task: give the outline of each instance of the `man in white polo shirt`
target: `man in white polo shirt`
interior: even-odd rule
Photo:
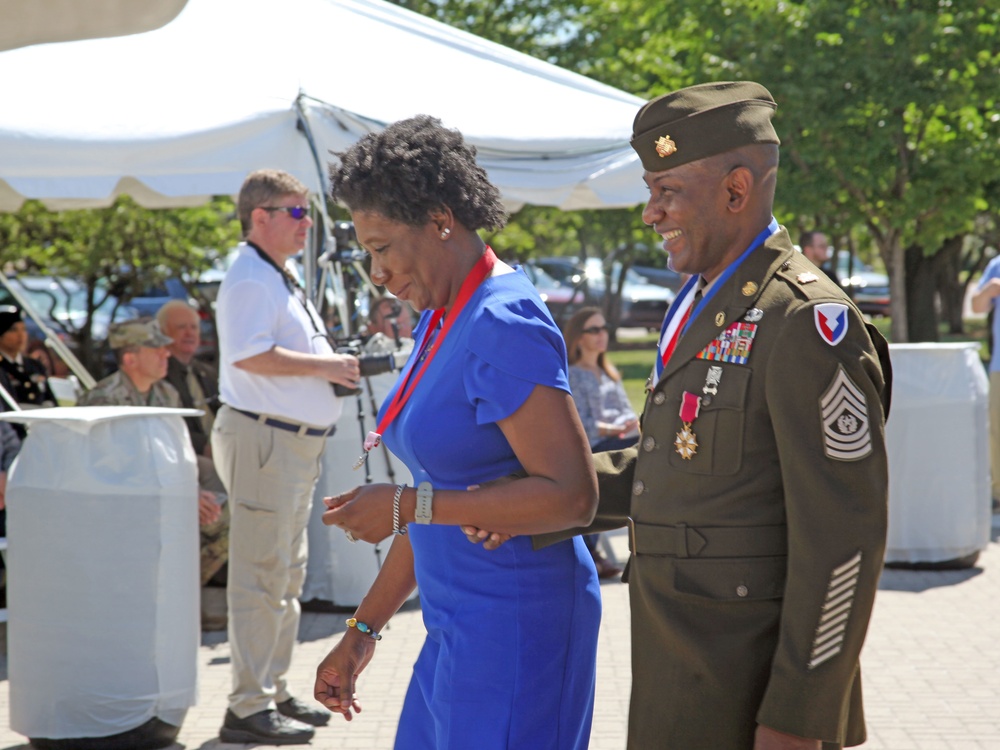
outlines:
[[[299,603],[307,562],[306,529],[325,442],[341,412],[341,400],[334,395],[333,383],[355,388],[360,376],[357,358],[334,353],[319,315],[285,263],[305,246],[310,227],[308,190],[298,179],[278,170],[260,170],[248,175],[241,189],[237,208],[245,239],[219,290],[216,312],[220,351],[220,408],[212,430],[212,449],[216,466],[229,494],[231,517],[228,582],[229,638],[232,655],[233,687],[220,737],[223,742],[277,745],[307,743],[317,727],[327,723],[330,715],[291,696],[284,677],[289,666],[299,621]]]

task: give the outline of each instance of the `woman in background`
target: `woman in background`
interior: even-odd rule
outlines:
[[[571,392],[593,452],[621,449],[633,445],[639,436],[637,416],[632,408],[621,381],[621,376],[606,355],[609,340],[607,323],[600,309],[596,307],[584,307],[575,313],[565,325],[564,335],[567,346]],[[622,570],[602,555],[598,549],[599,533],[583,537],[602,579],[620,575]]]

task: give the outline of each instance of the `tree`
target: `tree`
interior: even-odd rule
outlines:
[[[169,277],[191,279],[210,266],[220,249],[227,249],[239,240],[240,231],[230,199],[217,199],[196,209],[152,210],[141,208],[128,197],[120,197],[111,207],[103,209],[50,212],[37,202],[28,202],[15,214],[0,214],[0,263],[19,272],[34,272],[76,279],[86,288],[86,318],[79,327],[71,328],[69,323],[63,323],[64,331],[78,347],[77,355],[91,372],[101,373],[101,351],[91,336],[95,310],[113,295],[123,304]]]
[[[866,227],[890,274],[893,302],[893,339],[908,341],[906,248],[922,248],[911,252],[911,268],[917,269],[952,237],[969,232],[976,216],[985,209],[984,190],[997,171],[1000,136],[1000,105],[997,84],[1000,60],[1000,9],[994,0],[810,0],[801,3],[778,0],[728,0],[701,4],[667,0],[646,8],[636,0],[597,0],[597,10],[579,16],[583,25],[578,41],[602,52],[590,71],[606,81],[649,96],[695,81],[749,79],[765,82],[779,103],[776,124],[783,141],[783,167],[778,199],[788,214],[835,217],[836,226],[825,228],[834,235],[859,224]],[[656,70],[664,71],[658,84]]]

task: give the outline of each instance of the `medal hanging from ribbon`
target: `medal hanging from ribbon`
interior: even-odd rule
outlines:
[[[690,460],[697,452],[698,445],[696,436],[692,427],[700,412],[701,398],[698,394],[685,391],[682,396],[681,406],[679,414],[682,424],[682,429],[676,434],[675,445],[676,451],[684,460]]]
[[[365,439],[363,452],[352,468],[357,469],[364,465],[370,451],[379,445],[385,430],[406,404],[436,354],[441,348],[444,338],[453,326],[463,309],[478,287],[491,273],[497,261],[495,253],[487,246],[483,254],[466,277],[461,286],[452,309],[435,337],[434,332],[445,316],[445,308],[438,309],[433,312],[424,333],[418,356],[412,359],[413,364],[406,378],[400,385],[375,431],[369,432]]]

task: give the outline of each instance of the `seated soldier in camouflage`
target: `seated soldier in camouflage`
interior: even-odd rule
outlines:
[[[178,391],[165,380],[169,355],[166,347],[173,341],[161,332],[156,322],[150,319],[139,319],[115,325],[109,333],[108,341],[116,357],[120,369],[103,379],[80,398],[79,406],[113,405],[170,407],[179,409],[182,405]],[[227,507],[216,502],[216,494],[223,490],[217,474],[199,461],[199,517],[201,541],[201,584],[205,585],[218,573],[228,559],[229,514]],[[207,619],[203,616],[203,629],[221,629],[226,626],[218,617]]]

